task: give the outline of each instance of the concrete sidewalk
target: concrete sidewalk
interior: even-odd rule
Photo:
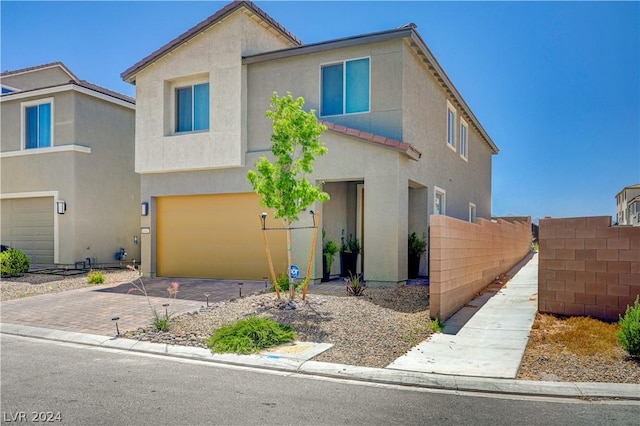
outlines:
[[[534,254],[521,268],[494,296],[487,293],[480,296],[447,320],[442,333],[435,334],[428,340],[416,346],[392,363],[387,368],[391,369],[453,375],[515,379],[528,341],[530,331],[537,311],[538,271],[538,255]]]

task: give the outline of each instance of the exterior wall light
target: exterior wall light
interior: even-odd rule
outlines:
[[[66,202],[63,200],[57,200],[56,203],[56,210],[57,214],[64,214],[66,210]]]
[[[148,216],[149,212],[149,203],[147,202],[142,202],[141,205],[141,216]]]

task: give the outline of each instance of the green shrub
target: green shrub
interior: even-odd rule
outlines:
[[[442,332],[444,325],[439,318],[436,318],[432,320],[430,324],[430,327],[433,332],[438,333]]]
[[[3,276],[18,276],[28,271],[30,267],[30,259],[21,250],[15,249],[10,249],[0,253],[0,274]]]
[[[106,281],[105,280],[104,272],[99,270],[90,270],[87,277],[88,277],[88,283],[91,284],[102,284]]]
[[[637,296],[633,306],[628,305],[624,316],[619,319],[620,330],[616,334],[619,343],[631,356],[640,357],[640,296]]]
[[[167,331],[169,328],[171,321],[170,315],[161,316],[157,315],[154,315],[154,319],[153,322],[154,326],[157,331]]]
[[[296,335],[294,329],[290,325],[279,323],[269,318],[253,316],[240,320],[233,324],[224,326],[215,331],[213,335],[207,340],[207,345],[213,352],[220,353],[229,352],[243,354],[255,353],[267,348],[281,344],[291,342],[295,339]]]
[[[287,292],[289,289],[290,283],[290,281],[289,277],[285,274],[279,274],[277,277],[277,282],[279,290],[283,292]],[[272,282],[272,286],[270,290],[275,291],[275,286]]]

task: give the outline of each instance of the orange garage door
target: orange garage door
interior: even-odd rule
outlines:
[[[156,199],[157,263],[157,275],[167,277],[184,277],[230,279],[260,279],[270,275],[265,252],[259,218],[260,213],[267,210],[259,205],[259,195],[250,194],[230,194],[160,197]],[[286,233],[282,231],[267,231],[276,273],[286,271]],[[279,226],[280,221],[274,221],[270,211],[267,226]]]

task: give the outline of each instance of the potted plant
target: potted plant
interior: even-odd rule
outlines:
[[[419,269],[421,256],[426,252],[426,247],[427,243],[425,237],[421,238],[417,236],[415,232],[412,232],[408,238],[408,278],[417,278],[419,275]]]
[[[359,240],[350,234],[347,240],[342,242],[341,252],[342,272],[344,275],[342,276],[357,276],[357,259],[361,249]]]
[[[326,282],[330,280],[330,275],[335,254],[340,250],[336,242],[332,240],[327,240],[323,247],[323,276],[322,281]],[[324,230],[323,235],[324,237]]]

